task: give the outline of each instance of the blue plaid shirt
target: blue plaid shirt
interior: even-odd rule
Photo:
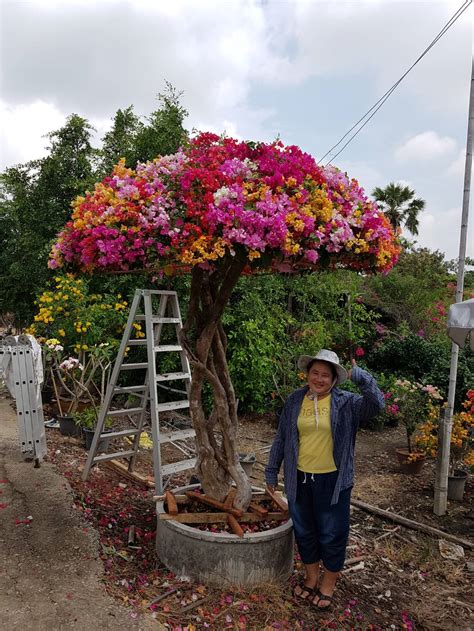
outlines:
[[[353,485],[354,475],[354,448],[356,435],[360,422],[376,415],[384,406],[384,398],[374,378],[367,372],[357,366],[352,368],[352,381],[360,388],[362,395],[355,394],[336,388],[332,389],[330,417],[333,442],[333,456],[338,473],[331,504],[337,504],[339,493]],[[266,484],[276,486],[282,461],[284,465],[284,479],[286,496],[290,502],[296,501],[297,479],[297,468],[299,441],[297,422],[304,397],[308,390],[308,385],[292,393],[286,401],[280,417],[278,429],[270,452],[268,464],[265,470]]]

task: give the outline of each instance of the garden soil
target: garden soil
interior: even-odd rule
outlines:
[[[474,629],[473,552],[465,546],[462,557],[455,560],[442,557],[439,539],[404,527],[353,507],[347,564],[334,595],[332,610],[323,613],[293,597],[290,586],[303,572],[297,556],[290,585],[269,586],[249,592],[228,588],[218,589],[177,580],[156,558],[153,491],[130,482],[103,466],[95,466],[86,484],[80,478],[86,454],[78,439],[61,436],[57,429],[47,430],[48,458],[39,470],[22,461],[16,441],[16,430],[11,401],[0,397],[0,507],[0,579],[1,629],[105,629],[220,630],[224,629],[268,631],[281,630],[352,629],[362,631],[466,631]],[[464,502],[449,502],[447,515],[438,518],[432,513],[434,464],[427,462],[419,476],[405,476],[399,471],[394,452],[404,442],[401,428],[392,428],[381,432],[359,431],[356,453],[356,480],[353,497],[468,540],[472,540],[474,522],[472,478],[468,483]],[[239,451],[257,455],[251,482],[263,486],[268,450],[275,432],[274,418],[270,415],[241,419],[238,437]],[[145,476],[151,475],[151,457],[145,453],[139,460],[137,468]],[[189,474],[181,474],[171,486],[187,483]],[[127,544],[131,525],[136,533],[133,545]]]
[[[0,396],[0,629],[7,631],[30,629],[37,631],[75,630],[93,631],[101,629],[155,630],[161,627],[156,620],[148,620],[145,615],[133,620],[130,610],[120,605],[106,593],[102,580],[103,567],[97,553],[98,547],[97,532],[84,524],[73,509],[71,490],[67,481],[50,463],[44,463],[36,470],[31,463],[23,462],[18,445],[16,416],[9,399],[3,391]]]

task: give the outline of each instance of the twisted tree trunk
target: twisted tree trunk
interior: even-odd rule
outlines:
[[[212,273],[197,268],[193,269],[189,310],[181,335],[181,340],[188,353],[193,370],[190,397],[190,411],[196,433],[196,444],[197,454],[196,471],[206,494],[220,501],[224,500],[234,482],[237,489],[234,506],[246,511],[251,499],[251,485],[239,462],[239,457],[236,444],[238,419],[236,399],[226,359],[227,340],[221,322],[222,315],[245,264],[245,259],[235,256],[224,262],[218,271]],[[206,415],[202,401],[203,387],[207,383],[212,387],[213,405],[210,415]]]

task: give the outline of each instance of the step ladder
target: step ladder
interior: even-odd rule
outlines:
[[[190,365],[185,352],[179,342],[179,335],[182,325],[177,293],[173,291],[157,290],[136,290],[123,336],[98,419],[94,436],[83,473],[83,479],[86,480],[93,465],[108,460],[124,458],[128,460],[128,471],[133,472],[139,450],[140,437],[143,430],[149,403],[153,448],[153,470],[157,494],[163,494],[163,479],[179,472],[194,468],[196,460],[194,446],[182,441],[194,441],[195,432],[192,428],[160,430],[160,413],[189,408],[189,397],[191,378]],[[121,437],[134,438],[130,449],[108,453],[98,453],[101,439],[112,439]],[[132,428],[116,431],[105,431],[105,418],[114,416],[139,417]],[[169,464],[162,464],[161,447],[170,442],[187,457],[183,460]],[[131,370],[144,371],[145,377],[140,385],[124,386],[119,384],[123,373]],[[166,354],[172,354],[181,368],[176,372],[162,373],[156,366]],[[113,401],[116,395],[131,395],[139,401],[135,407],[114,409]],[[142,362],[127,361],[128,350],[136,346],[146,347],[147,360]],[[172,344],[160,344],[166,324],[174,327],[176,342]],[[173,401],[159,402],[158,388],[181,394],[181,398]],[[141,339],[131,339],[136,326],[141,323],[145,324],[145,337]],[[184,382],[184,391],[169,386],[169,382]]]
[[[33,460],[37,468],[47,452],[41,392],[42,369],[41,373],[41,380],[37,371],[32,342],[28,335],[13,336],[9,335],[0,340],[0,375],[16,402],[18,431],[21,451],[23,458],[28,461]],[[39,345],[34,341],[39,353]]]

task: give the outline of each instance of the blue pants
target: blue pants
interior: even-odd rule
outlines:
[[[337,471],[324,474],[310,474],[297,471],[297,494],[295,502],[290,502],[289,507],[294,529],[295,536],[302,562],[306,564],[312,564],[322,560],[325,568],[333,572],[337,572],[343,569],[349,532],[350,510],[350,499],[352,487],[340,492],[338,503],[331,506],[331,500],[338,473]]]

